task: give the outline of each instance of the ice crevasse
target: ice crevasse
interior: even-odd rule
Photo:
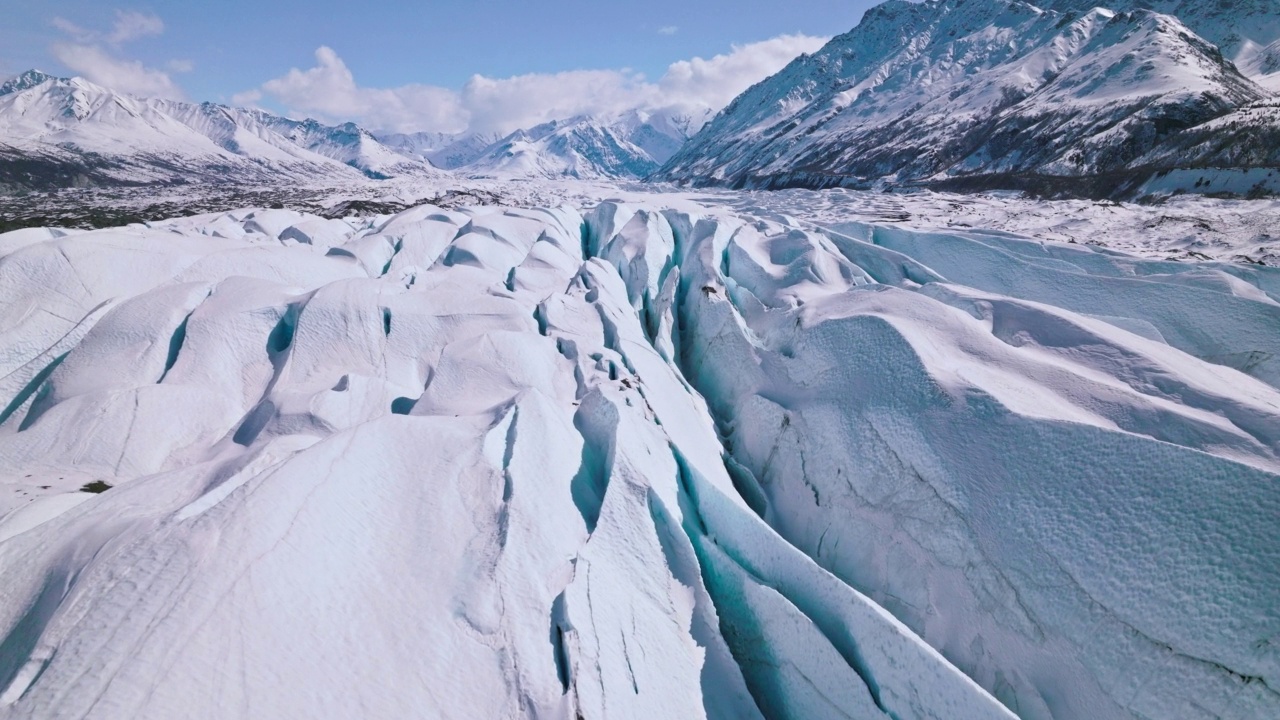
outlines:
[[[850,223],[820,226],[688,206],[673,211],[609,201],[593,208],[418,207],[393,216],[332,221],[283,210],[249,210],[92,232],[23,230],[0,237],[0,718],[349,717],[534,718],[1257,718],[1280,716],[1280,274],[1266,267],[1164,262],[980,231],[935,232]]]

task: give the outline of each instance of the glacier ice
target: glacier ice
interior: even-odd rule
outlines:
[[[329,220],[287,210],[244,210],[92,232],[18,231],[0,239],[0,718],[332,717],[729,718],[1255,718],[1280,714],[1280,372],[1276,365],[1280,275],[1266,267],[1178,264],[976,230],[935,231],[751,217],[723,207],[604,202],[589,208],[417,207],[397,215]]]

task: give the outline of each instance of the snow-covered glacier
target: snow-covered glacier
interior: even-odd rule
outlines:
[[[246,210],[89,232],[31,229],[0,236],[0,718],[436,717],[441,718],[1256,718],[1280,716],[1280,274],[1265,266],[1171,262],[975,229],[936,230],[760,214],[655,195],[652,201],[529,209],[416,207],[396,215],[328,220],[287,210]]]

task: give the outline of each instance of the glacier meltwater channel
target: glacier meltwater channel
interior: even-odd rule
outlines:
[[[332,221],[283,210],[244,211],[82,233],[42,229],[0,235],[0,711],[1,718],[874,718],[1280,718],[1280,272],[1265,267],[1167,262],[989,232],[929,232],[864,224],[758,220],[727,210],[665,209],[607,202],[589,209],[415,208],[393,216]]]

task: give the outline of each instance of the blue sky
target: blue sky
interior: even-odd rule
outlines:
[[[806,0],[789,4],[775,0],[650,0],[644,3],[577,0],[473,0],[469,2],[358,2],[327,0],[226,0],[214,3],[162,0],[133,5],[84,0],[17,1],[0,27],[0,76],[35,67],[58,73],[77,74],[130,93],[249,104],[331,120],[350,119],[401,130],[509,129],[511,125],[577,109],[617,110],[629,92],[648,106],[662,103],[663,92],[690,106],[723,104],[723,91],[761,79],[794,54],[815,49],[820,40],[852,28],[873,0]],[[526,102],[559,104],[545,113],[522,113],[515,108]],[[448,93],[454,94],[457,108],[425,112],[448,102]]]

